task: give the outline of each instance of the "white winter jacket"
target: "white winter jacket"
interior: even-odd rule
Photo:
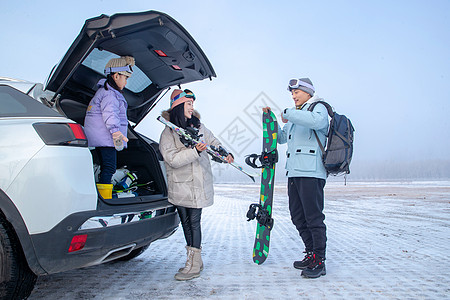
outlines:
[[[159,148],[165,163],[168,182],[168,198],[169,202],[177,206],[181,206],[191,208],[204,208],[212,205],[214,196],[213,183],[213,178],[209,155],[204,151],[199,154],[195,148],[187,148],[180,140],[180,136],[167,126],[163,131],[160,138]],[[216,146],[222,145],[214,136],[202,123],[199,129],[199,133],[204,135],[201,138],[206,144]],[[163,117],[168,118],[168,114],[163,113]]]

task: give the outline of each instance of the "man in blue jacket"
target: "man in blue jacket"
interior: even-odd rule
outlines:
[[[323,145],[325,145],[328,128],[328,113],[324,105],[316,105],[313,111],[307,111],[312,102],[323,100],[314,95],[315,90],[310,78],[290,79],[288,88],[295,103],[295,107],[285,109],[281,116],[285,124],[283,128],[278,130],[278,144],[288,143],[286,166],[288,181],[289,208],[292,222],[296,227],[304,243],[306,255],[303,260],[294,262],[294,267],[303,270],[301,275],[310,278],[316,278],[326,274],[325,262],[326,239],[326,227],[324,223],[325,216],[323,212],[324,204],[324,194],[323,190],[326,182],[327,174],[321,158],[322,152],[314,134],[314,129]]]

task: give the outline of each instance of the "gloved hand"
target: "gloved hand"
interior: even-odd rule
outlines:
[[[112,133],[112,137],[114,141],[118,140],[122,140],[126,142],[130,141],[129,140],[128,138],[123,135],[120,131],[119,131]]]
[[[120,131],[119,131],[112,133],[112,136],[115,148],[117,151],[121,151],[125,148],[124,147],[123,141],[128,142],[128,138],[123,135]]]
[[[281,118],[283,123],[287,123],[288,121],[288,119],[286,117],[288,110],[288,108],[286,108],[281,114]]]

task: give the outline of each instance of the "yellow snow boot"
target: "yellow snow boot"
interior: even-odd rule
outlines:
[[[96,184],[98,190],[103,199],[112,199],[112,194],[113,184]]]

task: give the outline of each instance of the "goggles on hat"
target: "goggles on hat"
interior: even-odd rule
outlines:
[[[184,97],[191,98],[195,101],[196,99],[195,94],[191,91],[192,90],[186,89],[184,91],[186,94],[186,96]]]
[[[289,81],[288,90],[297,89],[301,86],[311,89],[314,93],[315,91],[314,87],[310,84],[299,79],[292,79],[290,80]]]
[[[111,67],[105,68],[104,72],[106,76],[107,75],[119,72],[123,72],[123,71],[127,72],[131,74],[133,73],[132,67],[129,65],[125,65],[127,66],[119,67]]]
[[[176,96],[172,99],[172,103],[179,99],[183,97],[190,98],[192,98],[195,102],[196,97],[195,97],[194,93],[189,90],[183,90],[185,91]]]

